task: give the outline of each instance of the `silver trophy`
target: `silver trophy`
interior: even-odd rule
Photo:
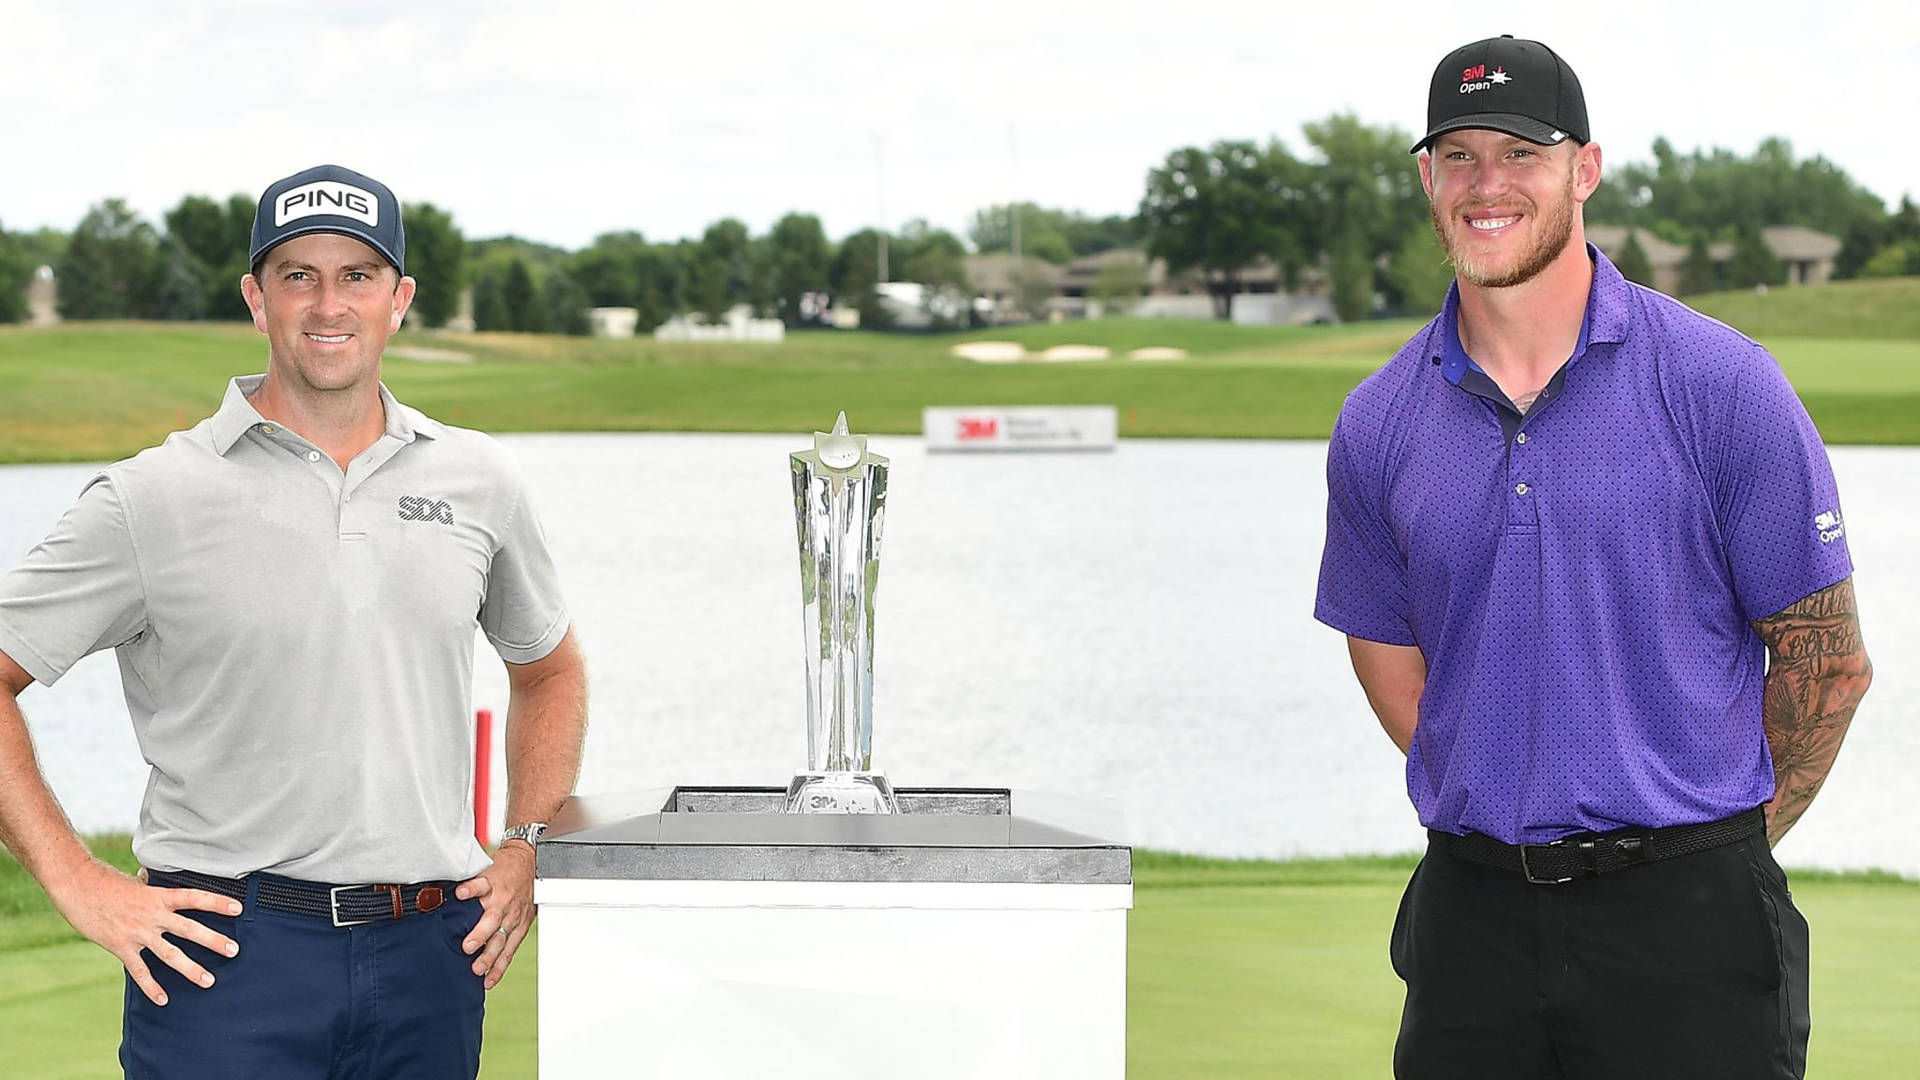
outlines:
[[[808,758],[806,771],[794,775],[786,794],[785,811],[808,813],[893,813],[898,807],[887,777],[871,768],[874,603],[887,480],[887,459],[867,452],[866,437],[850,434],[843,411],[830,432],[815,432],[813,449],[790,454],[801,579],[806,656]]]

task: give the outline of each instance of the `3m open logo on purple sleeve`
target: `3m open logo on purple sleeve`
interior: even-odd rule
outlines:
[[[1815,517],[1814,522],[1822,543],[1830,543],[1844,535],[1844,526],[1841,514],[1836,510],[1821,513]]]

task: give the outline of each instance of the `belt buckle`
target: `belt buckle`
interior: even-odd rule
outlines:
[[[1536,876],[1528,861],[1528,852],[1535,848],[1565,847],[1567,843],[1564,839],[1541,845],[1520,845],[1520,861],[1525,879],[1528,883],[1557,885],[1567,883],[1573,880],[1570,875],[1556,878]]]
[[[338,885],[329,889],[331,924],[338,928],[350,927],[365,924],[378,920],[372,918],[342,921],[338,902],[340,893],[345,890],[369,888],[363,885]]]

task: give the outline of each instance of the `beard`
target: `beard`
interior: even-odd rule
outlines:
[[[1542,213],[1536,204],[1534,240],[1504,272],[1476,261],[1465,243],[1457,242],[1437,206],[1430,203],[1430,213],[1435,231],[1459,277],[1468,283],[1481,288],[1505,288],[1519,285],[1537,276],[1565,250],[1572,237],[1575,204],[1573,176],[1569,174],[1562,196]],[[1470,225],[1460,224],[1458,228],[1471,229]]]

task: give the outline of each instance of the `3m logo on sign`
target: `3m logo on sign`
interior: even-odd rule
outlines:
[[[423,521],[434,522],[450,525],[454,524],[452,509],[448,502],[415,496],[401,496],[398,501],[398,517],[404,521]]]
[[[991,439],[998,436],[998,418],[979,419],[973,418],[963,418],[958,421],[957,436],[960,440]]]
[[[277,228],[303,217],[324,214],[354,218],[376,228],[379,223],[379,202],[373,194],[359,187],[336,181],[317,181],[288,190],[277,197],[275,205],[275,224]]]

